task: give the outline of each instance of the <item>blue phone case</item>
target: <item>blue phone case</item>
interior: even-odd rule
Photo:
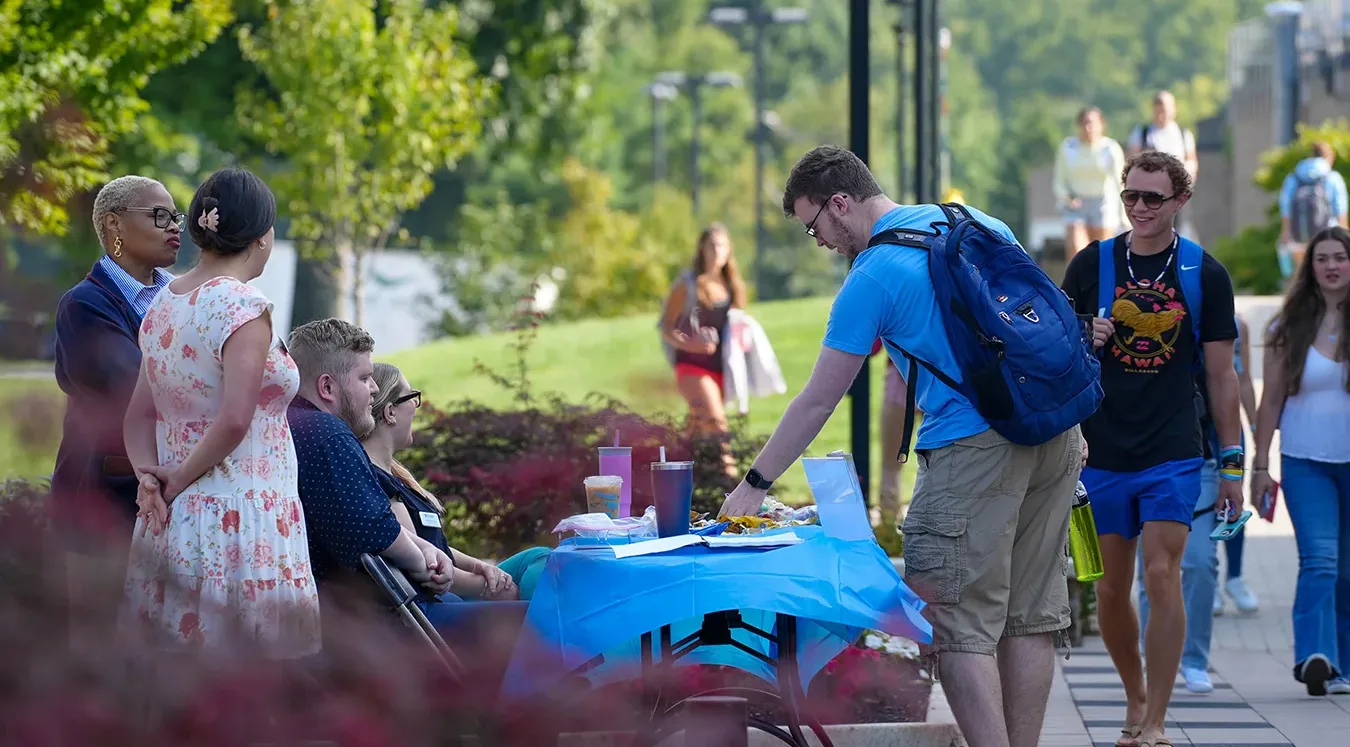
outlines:
[[[1253,516],[1253,512],[1249,510],[1244,510],[1236,521],[1226,522],[1219,525],[1214,529],[1210,536],[1210,540],[1223,541],[1231,539],[1248,521]]]

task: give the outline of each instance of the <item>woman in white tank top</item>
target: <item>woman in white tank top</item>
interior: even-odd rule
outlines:
[[[1295,659],[1294,674],[1311,695],[1350,694],[1350,558],[1350,340],[1345,333],[1350,325],[1350,232],[1336,226],[1315,236],[1268,334],[1264,370],[1264,389],[1257,417],[1251,498],[1255,506],[1272,483],[1267,471],[1269,449],[1277,423],[1281,434],[1281,467],[1286,506],[1295,530],[1300,562],[1293,613]]]

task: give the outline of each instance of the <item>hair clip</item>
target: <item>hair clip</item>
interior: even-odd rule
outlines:
[[[199,226],[209,231],[216,232],[218,227],[219,221],[218,209],[213,207],[209,212],[202,213],[197,221]]]

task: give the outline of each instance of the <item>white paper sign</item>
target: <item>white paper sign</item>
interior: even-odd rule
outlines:
[[[820,458],[803,458],[802,462],[812,494],[817,505],[819,520],[825,535],[847,541],[871,540],[875,538],[856,473],[848,456],[831,456]]]

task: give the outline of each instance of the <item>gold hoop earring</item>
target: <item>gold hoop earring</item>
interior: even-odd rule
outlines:
[[[122,241],[120,237],[116,237],[114,245],[112,254],[114,258],[120,258],[122,255],[121,247],[122,245]]]

